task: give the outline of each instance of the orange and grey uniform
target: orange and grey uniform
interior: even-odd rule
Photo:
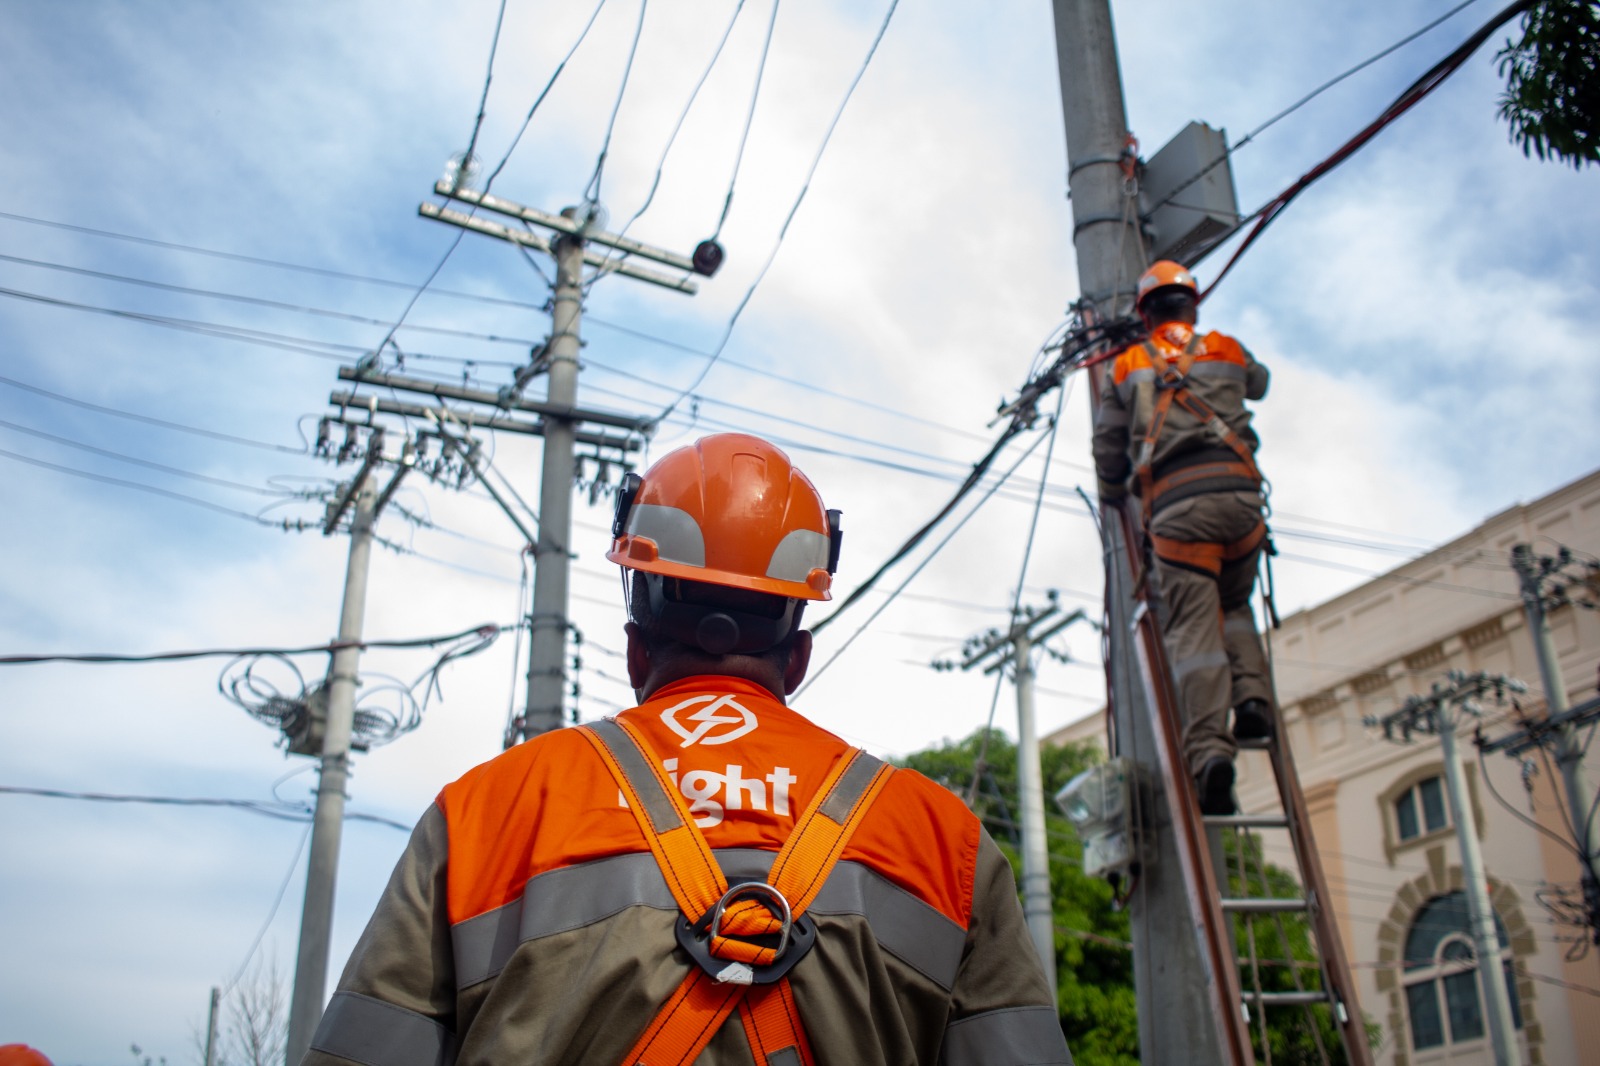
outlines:
[[[1116,356],[1101,388],[1092,447],[1103,497],[1116,497],[1128,487],[1153,497],[1143,501],[1153,536],[1185,544],[1228,545],[1246,542],[1261,524],[1263,503],[1260,482],[1242,470],[1238,455],[1194,413],[1177,403],[1160,404],[1161,364],[1192,358],[1182,386],[1220,419],[1252,455],[1260,445],[1244,402],[1265,397],[1269,374],[1236,339],[1218,332],[1199,334],[1182,322],[1157,325],[1148,341],[1129,346]],[[1156,549],[1154,563],[1164,609],[1163,629],[1184,714],[1184,750],[1192,773],[1218,755],[1233,758],[1237,749],[1227,724],[1228,709],[1252,697],[1272,703],[1266,663],[1249,604],[1261,545],[1257,544],[1222,560],[1217,573]],[[1145,443],[1163,405],[1166,410],[1146,456]],[[1136,476],[1140,460],[1149,462],[1145,478]]]
[[[514,748],[446,787],[419,824],[350,960],[304,1062],[394,1066],[497,1063],[617,1065],[691,966],[673,938],[676,905],[634,816],[593,748],[576,732],[563,729]],[[894,772],[807,912],[819,926],[816,944],[788,975],[801,1018],[819,1064],[1070,1064],[1070,1058],[1037,956],[1027,936],[1010,867],[974,817],[955,796],[912,771]],[[625,712],[681,791],[728,879],[761,879],[836,757],[848,747],[749,681],[702,675],[662,687],[645,705]],[[727,1023],[697,1061],[710,1066],[748,1066],[753,1060],[742,1026]]]

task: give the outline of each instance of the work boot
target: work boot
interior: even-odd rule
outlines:
[[[1207,761],[1196,776],[1196,785],[1201,813],[1205,815],[1225,815],[1235,813],[1232,791],[1235,778],[1235,769],[1232,761],[1225,756],[1215,756]]]
[[[1244,701],[1234,709],[1233,737],[1237,741],[1268,739],[1273,735],[1273,721],[1271,707],[1267,701],[1257,698],[1251,698]]]

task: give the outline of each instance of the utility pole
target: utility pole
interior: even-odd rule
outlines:
[[[526,737],[561,728],[563,721],[569,573],[575,422],[570,415],[551,415],[545,421],[540,516],[536,548],[532,615],[530,621],[530,651],[523,730]],[[549,361],[547,400],[553,408],[573,409],[577,396],[583,241],[578,235],[562,235],[555,240],[556,277],[552,307],[552,331],[547,347]],[[561,216],[575,220],[576,210],[568,207]]]
[[[220,997],[220,988],[213,986],[210,991],[207,1034],[205,1046],[204,1066],[216,1066],[216,1043]]]
[[[566,692],[566,643],[570,625],[567,612],[571,541],[571,494],[575,474],[575,442],[584,439],[578,424],[595,419],[576,408],[584,264],[693,295],[698,287],[689,274],[712,275],[723,260],[722,249],[712,241],[702,242],[692,257],[679,255],[597,228],[598,203],[568,208],[555,215],[441,180],[434,188],[439,195],[553,231],[554,238],[427,202],[419,205],[419,215],[550,254],[556,263],[551,336],[531,367],[518,375],[516,386],[495,396],[496,407],[529,406],[520,401],[520,388],[537,370],[548,373],[546,403],[538,407],[544,417],[541,430],[544,441],[526,699],[524,715],[507,730],[506,745],[562,727]],[[682,272],[675,276],[639,266],[628,257],[651,259]],[[654,425],[637,418],[627,428],[650,432]],[[611,257],[588,249],[598,244],[623,254]]]
[[[1546,579],[1559,573],[1568,559],[1536,556],[1530,544],[1516,544],[1511,550],[1511,563],[1518,576],[1524,607],[1538,662],[1548,718],[1559,719],[1570,709],[1549,624],[1547,610],[1550,605],[1544,589]],[[1585,898],[1593,900],[1598,892],[1589,869],[1594,852],[1588,829],[1588,792],[1583,780],[1583,752],[1574,727],[1568,723],[1560,728],[1556,752],[1557,763],[1562,773],[1578,846],[1583,856]],[[1558,588],[1555,603],[1564,602],[1565,588]]]
[[[287,1062],[298,1063],[308,1049],[323,1010],[336,879],[346,797],[361,640],[374,524],[381,502],[391,497],[407,469],[403,464],[380,496],[373,473],[382,459],[383,434],[374,429],[361,468],[329,510],[323,534],[332,535],[347,510],[351,510],[350,545],[338,636],[339,648],[333,653],[329,676],[326,720],[323,727],[321,760],[287,1040]]]
[[[1516,544],[1511,551],[1511,565],[1517,573],[1527,621],[1539,666],[1547,713],[1543,722],[1530,722],[1516,732],[1493,742],[1479,742],[1485,752],[1503,751],[1514,758],[1534,746],[1551,745],[1562,775],[1568,814],[1580,860],[1580,880],[1591,941],[1600,945],[1600,882],[1595,873],[1595,846],[1591,835],[1589,790],[1583,774],[1583,749],[1577,736],[1580,728],[1600,715],[1595,700],[1573,709],[1569,706],[1547,615],[1555,607],[1574,602],[1568,594],[1573,587],[1594,581],[1594,567],[1585,578],[1573,578],[1564,572],[1574,563],[1570,551],[1563,547],[1557,556],[1536,556],[1530,544]]]
[[[1123,166],[1129,162],[1129,135],[1109,0],[1054,0],[1053,5],[1068,163],[1068,184],[1079,287],[1087,320],[1106,322],[1131,309],[1134,289],[1148,249]],[[1197,931],[1202,928],[1183,873],[1185,866],[1173,813],[1174,800],[1157,787],[1150,810],[1149,856],[1129,905],[1141,1057],[1147,1061],[1212,1066],[1249,1060],[1249,1043],[1233,1020],[1240,1006],[1225,999],[1202,959]],[[1103,524],[1108,606],[1108,677],[1116,756],[1132,758],[1144,779],[1162,781],[1156,722],[1157,681],[1139,653],[1143,605],[1136,596],[1132,560],[1139,531],[1117,508],[1107,507]],[[1105,367],[1093,367],[1091,394],[1097,393]]]
[[[1461,714],[1482,715],[1478,700],[1488,695],[1502,702],[1506,693],[1526,691],[1524,683],[1501,675],[1450,671],[1445,684],[1435,683],[1429,695],[1408,697],[1401,709],[1384,716],[1367,716],[1363,721],[1370,727],[1381,727],[1387,740],[1409,743],[1413,734],[1434,734],[1439,738],[1446,774],[1447,794],[1457,835],[1479,978],[1496,1066],[1514,1066],[1520,1061],[1509,996],[1500,963],[1500,944],[1457,740],[1458,719]]]
[[[1023,608],[1007,631],[992,630],[969,641],[959,668],[965,671],[984,664],[984,674],[992,674],[1010,666],[1017,691],[1018,721],[1017,766],[1023,859],[1022,889],[1025,919],[1054,996],[1056,987],[1055,938],[1050,884],[1041,761],[1034,712],[1033,647],[1086,616],[1081,608],[1059,618],[1061,608],[1053,600],[1047,608]],[[1048,628],[1037,629],[1049,621]]]

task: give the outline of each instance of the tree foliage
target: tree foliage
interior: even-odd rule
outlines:
[[[1499,114],[1509,123],[1511,139],[1527,154],[1571,163],[1576,168],[1600,161],[1600,4],[1589,0],[1540,0],[1523,16],[1521,40],[1509,43],[1497,55],[1500,73],[1506,77],[1506,89],[1500,99]]]
[[[1075,1061],[1082,1066],[1135,1066],[1139,1062],[1137,1007],[1128,915],[1114,907],[1111,885],[1082,873],[1082,848],[1073,826],[1046,801],[1046,817],[1057,965],[1057,1008]],[[903,762],[965,797],[970,793],[981,750],[983,763],[972,807],[1021,875],[1016,747],[1000,732],[991,730],[986,746],[982,730],[964,740],[912,754]],[[1320,986],[1313,941],[1304,915],[1292,914],[1255,921],[1253,930],[1241,921],[1235,927],[1238,958],[1249,960],[1251,933],[1259,966],[1241,972],[1245,988],[1254,988],[1258,972],[1262,991],[1294,991],[1296,975],[1307,989]],[[1317,1046],[1319,1039],[1334,1063],[1345,1061],[1339,1036],[1326,1006],[1307,1011],[1275,1008],[1267,1014],[1267,1036],[1274,1065],[1324,1062]],[[1230,835],[1225,841],[1230,893],[1288,897],[1303,894],[1293,875],[1263,861],[1258,837]],[[1048,798],[1080,772],[1101,761],[1100,752],[1090,744],[1043,747],[1040,760],[1045,794]]]
[[[1137,1012],[1127,914],[1113,909],[1111,886],[1082,872],[1081,845],[1070,823],[1047,802],[1046,818],[1058,977],[1057,1007],[1075,1062],[1082,1066],[1138,1066]],[[974,809],[1021,876],[1016,746],[998,731],[990,731]],[[966,796],[985,738],[981,731],[964,740],[910,755],[903,764]],[[1043,787],[1047,797],[1100,758],[1098,752],[1087,744],[1041,749]]]

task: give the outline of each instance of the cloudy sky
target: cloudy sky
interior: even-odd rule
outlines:
[[[0,451],[0,653],[127,652],[316,645],[335,633],[348,541],[259,523],[319,519],[322,496],[354,470],[307,453],[337,373],[393,332],[408,373],[497,389],[549,329],[544,274],[505,243],[468,235],[405,313],[458,235],[416,211],[474,129],[498,3],[85,3],[10,3],[0,49]],[[888,5],[735,3],[651,4],[615,118],[641,5],[610,0],[511,150],[530,107],[581,33],[593,6],[508,0],[478,149],[501,196],[552,211],[582,199],[612,126],[598,188],[615,226],[644,205],[672,131],[737,9],[727,43],[666,157],[655,198],[630,234],[684,253],[716,229],[736,165],[723,271],[691,297],[614,276],[595,283],[586,302],[584,404],[657,415],[705,370],[741,300],[750,299],[709,374],[660,426],[651,456],[704,432],[737,427],[781,441],[847,517],[841,588],[848,592],[941,504],[994,437],[994,407],[1016,389],[1077,291],[1050,4],[901,3],[824,151],[827,131],[881,26]],[[1238,335],[1275,374],[1258,418],[1279,527],[1281,607],[1306,607],[1598,465],[1593,332],[1600,244],[1595,175],[1523,158],[1497,120],[1493,46],[1355,158],[1300,198],[1217,289],[1203,321]],[[209,990],[263,957],[291,972],[303,882],[302,823],[224,807],[124,805],[0,793],[0,1042],[27,1040],[64,1063],[126,1063],[131,1043],[175,1063],[190,1060]],[[1040,427],[1000,456],[1016,472],[846,648],[943,533],[819,639],[820,674],[799,705],[826,726],[880,754],[901,754],[976,730],[990,714],[993,679],[928,668],[1004,617],[1012,596],[1098,610],[1098,542],[1074,486],[1089,486],[1085,383],[1070,384],[1026,574],[1020,577],[1049,442]],[[0,666],[0,786],[65,792],[305,803],[314,778],[217,687],[225,659],[172,664]],[[1234,142],[1320,84],[1450,10],[1446,0],[1299,8],[1258,0],[1187,5],[1131,0],[1114,5],[1130,121],[1147,156],[1193,118],[1226,128]],[[370,638],[404,640],[517,619],[519,534],[484,492],[412,476],[380,523],[365,626]],[[356,760],[351,809],[409,825],[445,782],[497,751],[519,669],[512,636],[448,668],[418,730]],[[1233,158],[1241,208],[1249,212],[1313,166],[1493,12],[1477,3],[1273,125]],[[588,720],[626,705],[615,575],[603,561],[607,508],[578,503],[572,617],[584,635],[577,714]],[[380,820],[348,823],[333,948],[338,969],[406,836]],[[1096,709],[1102,687],[1093,632],[1078,625],[1058,645],[1078,661],[1040,666],[1039,724],[1050,730]],[[377,706],[430,667],[436,651],[371,652],[362,671]],[[535,501],[538,442],[481,435],[496,472]],[[327,662],[307,655],[297,667],[312,682]],[[739,155],[758,69],[762,88]],[[1014,728],[1009,690],[995,721]]]

